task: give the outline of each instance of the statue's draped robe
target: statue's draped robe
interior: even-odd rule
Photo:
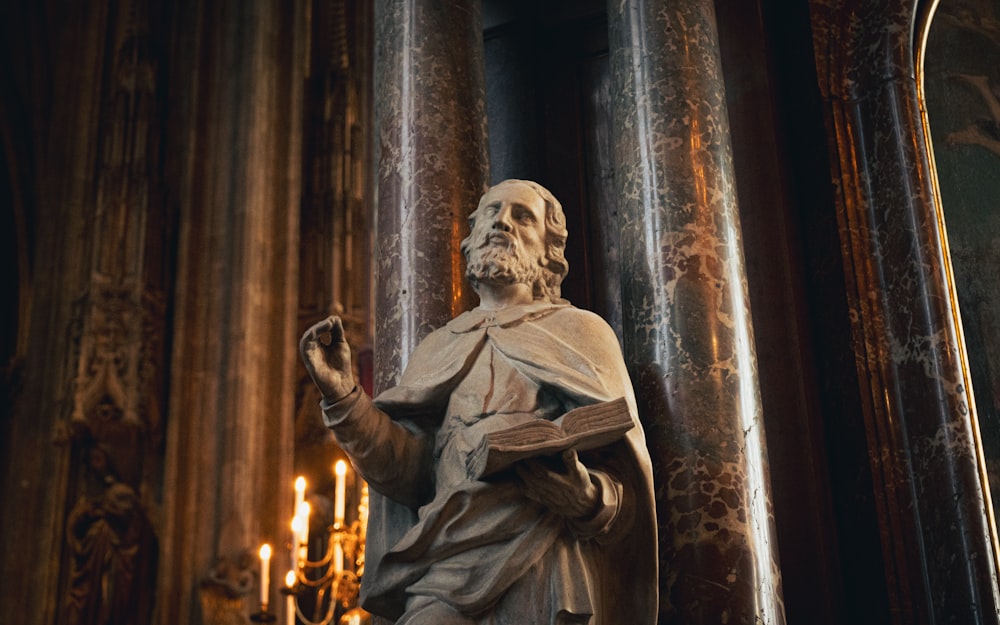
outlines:
[[[504,623],[505,614],[547,625],[568,622],[651,624],[656,621],[656,539],[650,463],[636,413],[632,388],[614,332],[597,315],[565,305],[537,303],[494,311],[472,310],[429,335],[414,351],[398,385],[380,394],[373,403],[359,390],[336,403],[323,403],[325,419],[354,463],[379,497],[373,495],[362,594],[363,605],[372,612],[396,619],[416,596],[436,598],[483,623]],[[465,458],[486,433],[532,419],[555,419],[574,407],[625,397],[637,424],[621,442],[580,455],[602,495],[595,513],[586,519],[568,521],[523,496],[521,484],[508,473],[485,482],[467,479]]]

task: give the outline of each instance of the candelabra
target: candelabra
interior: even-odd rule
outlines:
[[[310,547],[318,547],[315,534],[310,542],[309,522],[310,508],[304,500],[304,482],[296,482],[296,515],[292,522],[294,567],[286,576],[284,590],[288,625],[295,625],[295,616],[304,625],[368,625],[372,618],[358,606],[358,590],[364,570],[365,552],[365,536],[368,512],[367,485],[363,486],[356,520],[348,524],[344,519],[346,462],[340,461],[335,466],[336,486],[333,524],[329,526],[323,536],[321,558],[310,560]]]
[[[290,576],[286,581],[290,606],[294,606],[298,618],[307,625],[328,625],[334,622],[355,625],[349,620],[334,620],[352,611],[356,616],[363,616],[357,613],[358,589],[364,565],[364,545],[359,521],[355,521],[348,528],[335,524],[329,527],[325,555],[315,562],[305,557],[299,557],[293,580]],[[311,595],[313,614],[311,618],[304,613],[303,607],[309,603],[305,595]],[[345,560],[353,563],[353,567],[345,567]],[[365,620],[353,619],[360,625]],[[300,553],[308,553],[307,549],[300,549]],[[292,585],[288,585],[287,581],[294,581]]]

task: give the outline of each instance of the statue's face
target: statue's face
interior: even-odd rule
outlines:
[[[545,202],[534,190],[523,184],[509,183],[494,187],[488,191],[481,202],[482,208],[474,223],[473,230],[474,248],[486,248],[493,247],[506,249],[518,256],[522,262],[536,264],[544,259],[546,251]]]

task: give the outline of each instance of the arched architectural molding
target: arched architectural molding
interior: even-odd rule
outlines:
[[[1000,622],[994,530],[981,471],[982,464],[949,268],[917,83],[916,60],[932,3],[909,0],[813,0],[811,8],[817,72],[825,110],[857,370],[874,485],[890,609],[895,623],[993,623]]]

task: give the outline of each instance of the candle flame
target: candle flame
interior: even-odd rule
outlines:
[[[296,580],[296,575],[293,570],[289,570],[286,574],[285,579],[285,583],[288,588],[294,587]]]
[[[346,475],[347,469],[347,464],[342,460],[338,460],[335,464],[335,472],[337,476],[342,476]]]
[[[271,547],[268,543],[264,543],[260,548],[259,554],[261,559],[266,561],[271,558],[272,551]]]
[[[302,476],[298,476],[295,480],[294,487],[296,492],[304,492],[306,487],[306,479]]]

